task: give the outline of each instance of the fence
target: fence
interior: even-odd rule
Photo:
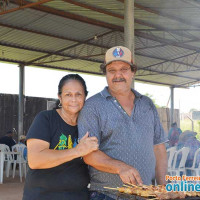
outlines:
[[[17,131],[18,129],[18,95],[8,94],[0,94],[0,137],[4,135],[8,130],[12,130],[14,127]],[[52,109],[53,105],[56,100],[57,99],[48,98],[30,97],[26,96],[24,100],[24,134],[26,134],[36,114],[43,110]],[[169,108],[158,108],[158,113],[162,124],[166,133],[168,133],[168,131],[170,127],[170,112]],[[174,122],[175,120],[179,126],[180,124],[179,110],[175,109],[174,114]]]

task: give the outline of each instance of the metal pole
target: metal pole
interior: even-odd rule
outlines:
[[[170,123],[171,125],[174,121],[174,87],[172,87],[174,86],[170,87],[171,95],[171,103],[170,116]]]
[[[135,64],[134,53],[134,0],[125,0],[124,3],[124,41],[125,46],[131,50],[133,57],[133,61]],[[132,83],[132,88],[134,88],[134,79]]]
[[[19,65],[19,92],[18,107],[18,142],[19,140],[19,136],[22,135],[23,135],[23,123],[24,107],[24,67],[23,65]]]

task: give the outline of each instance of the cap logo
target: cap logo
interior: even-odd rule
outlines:
[[[121,48],[117,47],[119,48],[114,49],[113,54],[113,56],[117,58],[121,58],[124,54],[124,52]]]

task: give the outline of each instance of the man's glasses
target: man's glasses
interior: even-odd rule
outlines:
[[[124,67],[119,70],[112,69],[108,69],[107,72],[111,74],[116,74],[118,70],[119,71],[120,71],[121,74],[125,74],[129,71],[130,67]]]

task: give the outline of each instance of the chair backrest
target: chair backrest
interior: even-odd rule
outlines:
[[[174,156],[176,152],[176,147],[172,147],[167,149],[168,159],[168,168],[171,168],[172,166]]]
[[[5,153],[4,155],[4,161],[12,161],[13,159],[11,154],[6,154],[8,152],[10,152],[10,150],[9,146],[8,146],[4,144],[0,144],[0,151],[4,152]]]
[[[193,168],[195,168],[196,163],[198,156],[200,152],[200,148],[196,150],[194,156],[192,167]]]
[[[21,161],[22,162],[27,161],[24,159],[23,152],[24,154],[24,149],[27,148],[26,145],[22,144],[17,144],[13,146],[12,147],[12,151],[15,152],[20,152],[19,156],[18,154],[17,157],[17,161]]]
[[[177,158],[179,154],[182,154],[181,159],[179,163],[178,168],[182,168],[186,166],[185,165],[190,149],[189,147],[184,147],[182,148],[177,151],[176,151],[173,165],[174,170],[176,168]]]

